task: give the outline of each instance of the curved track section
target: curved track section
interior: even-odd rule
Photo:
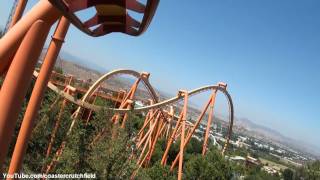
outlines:
[[[92,86],[90,88],[82,100],[77,99],[65,92],[61,90],[56,86],[50,82],[48,84],[49,88],[69,101],[81,107],[93,110],[94,111],[101,111],[101,110],[114,112],[115,113],[124,113],[131,112],[136,113],[148,111],[152,109],[160,109],[172,104],[176,103],[184,99],[184,96],[176,96],[170,99],[165,100],[161,102],[158,102],[158,99],[154,90],[147,79],[143,79],[143,81],[151,95],[157,103],[151,105],[138,108],[128,109],[123,109],[109,108],[98,106],[88,103],[84,101],[91,95],[102,81],[107,79],[115,75],[126,74],[131,75],[135,77],[140,77],[140,73],[135,71],[131,70],[120,69],[120,70],[111,71],[102,77]],[[189,97],[196,95],[200,93],[215,90],[222,92],[225,96],[228,102],[229,110],[229,124],[228,131],[232,133],[232,129],[234,120],[234,111],[233,102],[231,96],[226,89],[217,85],[208,85],[210,86],[205,86],[192,90],[188,92]],[[231,138],[231,133],[228,133],[227,141]],[[34,71],[34,76],[38,77],[38,72]]]
[[[132,70],[124,69],[117,69],[119,70],[114,70],[104,75],[97,80],[88,90],[84,95],[81,100],[82,105],[83,104],[89,100],[89,99],[92,95],[98,88],[100,84],[104,81],[106,81],[111,78],[115,76],[122,75],[129,75],[139,79],[140,77],[141,81],[147,90],[152,99],[154,103],[158,103],[158,97],[155,91],[151,85],[148,78],[150,76],[145,77],[140,73],[136,71]],[[82,106],[78,106],[80,107],[76,110],[76,116],[80,111]],[[162,111],[162,116],[164,116],[164,114]]]
[[[136,113],[141,112],[148,111],[152,109],[162,108],[168,105],[176,103],[184,99],[184,96],[179,96],[179,95],[169,99],[151,105],[138,108],[128,109],[121,109],[101,107],[99,106],[93,105],[82,100],[85,100],[93,93],[96,88],[97,87],[93,88],[93,85],[88,91],[87,96],[85,97],[81,100],[77,99],[72,96],[61,90],[56,86],[50,82],[49,81],[48,86],[48,87],[55,92],[60,95],[67,99],[69,101],[82,107],[96,111],[102,110],[111,111],[117,113],[121,113],[134,112]],[[230,120],[232,119],[233,121],[233,115],[234,111],[232,99],[230,95],[226,89],[221,87],[217,85],[208,85],[210,86],[205,86],[192,90],[188,92],[189,96],[189,97],[205,92],[212,90],[217,90],[223,93],[226,97],[228,101],[230,114]],[[126,72],[130,72],[130,74],[136,77],[140,77],[140,73],[130,70],[117,70],[109,73],[105,75],[105,78],[99,78],[105,80],[117,74],[126,74]],[[148,81],[144,81],[145,84],[146,82],[146,87],[151,91],[150,94],[155,97],[157,97],[155,92],[152,87]],[[38,76],[38,72],[34,72],[34,76]]]
[[[108,73],[99,78],[89,89],[82,99],[83,102],[86,102],[91,95],[92,95],[102,82],[107,80],[114,76],[119,75],[125,74],[126,75],[130,75],[134,77],[139,78],[141,77],[141,73],[138,72],[133,70],[123,69],[117,69],[119,70],[115,70]],[[152,86],[147,78],[141,78],[142,81],[144,85],[148,91],[152,98],[155,103],[159,102],[158,101],[158,98],[156,93]]]
[[[85,102],[95,90],[102,81],[110,78],[116,75],[124,74],[128,74],[138,78],[141,74],[137,72],[132,70],[119,69],[121,70],[116,70],[106,74],[99,79],[88,91],[84,96],[82,100],[77,99],[72,96],[61,90],[56,86],[50,82],[48,83],[48,87],[55,92],[65,98],[69,101],[82,107],[96,111],[103,110],[119,113],[135,112],[136,113],[141,112],[148,111],[152,109],[162,108],[168,105],[176,103],[184,99],[184,96],[176,96],[170,99],[160,102],[158,102],[158,99],[154,90],[148,81],[144,79],[143,81],[151,95],[157,103],[151,105],[138,108],[134,108],[130,110],[129,109],[125,109],[107,108],[98,106]],[[220,91],[224,94],[228,101],[229,107],[229,114],[231,122],[233,122],[234,116],[233,118],[234,111],[232,99],[230,95],[226,89],[216,85],[212,85],[210,86],[205,86],[189,91],[189,97],[208,91],[212,90],[216,90]],[[38,72],[34,71],[34,76],[38,77]]]

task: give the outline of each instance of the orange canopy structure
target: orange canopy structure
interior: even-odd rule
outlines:
[[[154,15],[160,0],[148,0],[145,5],[136,0],[49,0],[52,4],[62,12],[64,16],[68,18],[70,22],[83,32],[91,36],[102,36],[108,34],[112,32],[121,32],[133,36],[137,36],[143,33],[148,27]],[[96,11],[91,18],[85,21],[80,20],[80,18],[75,14],[84,10],[92,8]],[[143,18],[139,20],[134,19],[130,14],[130,12],[143,14]]]

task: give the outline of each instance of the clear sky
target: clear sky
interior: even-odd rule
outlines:
[[[126,68],[151,72],[151,81],[157,88],[173,94],[179,89],[191,89],[221,81],[226,82],[234,100],[237,118],[247,118],[254,122],[273,128],[290,137],[308,142],[320,147],[319,131],[320,127],[320,97],[319,93],[320,83],[320,0],[203,0],[199,1],[171,0],[161,0],[157,13],[148,31],[140,37],[131,37],[120,33],[98,38],[91,38],[72,27],[69,33],[63,50],[107,69]],[[0,26],[4,26],[12,1],[6,0],[0,2]],[[31,0],[29,7],[37,1]]]

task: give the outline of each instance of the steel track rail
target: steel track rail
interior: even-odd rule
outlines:
[[[108,73],[102,77],[97,80],[95,84],[90,87],[88,91],[85,95],[81,100],[77,99],[65,92],[61,90],[51,82],[48,83],[48,87],[59,95],[63,97],[69,101],[81,107],[93,110],[94,111],[103,111],[115,113],[121,113],[121,114],[130,112],[133,113],[138,113],[148,111],[152,109],[163,109],[167,106],[178,102],[186,98],[182,95],[178,95],[169,99],[165,100],[161,102],[158,102],[158,99],[154,90],[147,79],[142,78],[142,81],[146,87],[152,97],[156,103],[152,105],[137,108],[129,109],[124,109],[108,108],[94,105],[86,102],[86,100],[95,90],[102,81],[108,79],[113,76],[122,74],[131,75],[137,78],[140,78],[140,73],[136,72],[137,71],[122,69],[118,69],[120,70],[115,70]],[[229,114],[229,124],[227,138],[223,152],[225,151],[229,142],[231,135],[234,119],[234,111],[233,102],[230,94],[225,88],[218,85],[211,85],[207,86],[203,86],[194,90],[188,91],[188,96],[191,97],[204,92],[216,90],[221,92],[226,98],[228,102]],[[38,72],[34,71],[34,76],[36,77],[38,76]]]

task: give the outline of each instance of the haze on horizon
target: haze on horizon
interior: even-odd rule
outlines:
[[[121,34],[114,34],[99,38],[90,38],[72,26],[62,50],[106,69],[125,68],[151,72],[151,81],[158,89],[174,94],[180,89],[191,89],[221,81],[227,82],[229,90],[233,98],[236,111],[236,118],[247,118],[254,122],[274,129],[289,137],[312,144],[320,149],[320,141],[317,135],[320,127],[320,112],[318,104],[320,97],[317,91],[320,87],[320,48],[319,44],[320,40],[320,0],[285,0],[279,1],[275,0],[261,1],[250,0],[236,1],[215,1],[208,0],[200,1],[168,1],[162,0],[152,23],[147,32],[140,37],[131,37]],[[8,0],[0,2],[0,26],[4,28],[12,3]],[[38,1],[30,0],[28,4],[28,9]]]

